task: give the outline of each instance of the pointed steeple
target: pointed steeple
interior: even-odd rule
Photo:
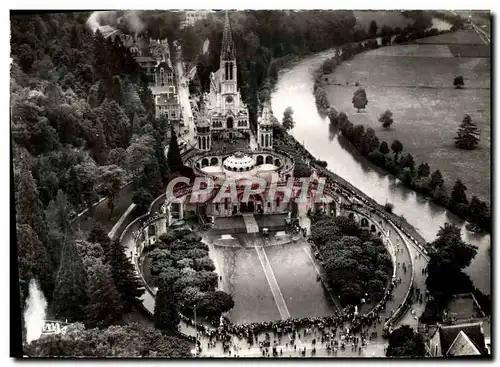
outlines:
[[[235,60],[235,52],[230,23],[228,11],[226,9],[225,16],[225,22],[223,32],[223,36],[221,52],[221,60]]]

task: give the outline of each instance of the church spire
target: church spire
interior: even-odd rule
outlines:
[[[223,32],[223,36],[221,52],[221,60],[235,60],[235,52],[230,23],[228,11],[226,9],[225,14],[225,20]]]

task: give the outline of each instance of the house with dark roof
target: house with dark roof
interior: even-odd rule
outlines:
[[[433,357],[447,357],[488,355],[488,350],[486,346],[482,322],[469,323],[450,325],[439,325],[431,336],[427,347],[429,354]]]
[[[483,312],[473,294],[468,293],[455,295],[448,305],[443,314],[443,322],[428,328],[428,332],[423,338],[427,337],[426,345],[428,353],[433,357],[477,356],[490,354],[491,342],[491,321]]]

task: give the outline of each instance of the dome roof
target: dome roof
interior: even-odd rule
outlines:
[[[255,163],[254,159],[245,154],[241,152],[237,152],[223,161],[223,166],[226,170],[238,172],[249,171],[253,169],[256,163]]]

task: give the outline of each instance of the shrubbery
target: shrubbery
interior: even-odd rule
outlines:
[[[158,241],[147,255],[151,260],[150,269],[154,282],[160,286],[164,283],[172,290],[181,312],[192,315],[194,305],[197,305],[197,313],[201,316],[217,317],[231,309],[234,305],[231,296],[221,291],[216,291],[218,283],[218,275],[214,273],[215,267],[209,256],[208,246],[202,242],[200,236],[187,230],[177,230],[161,235]]]
[[[314,220],[311,229],[311,238],[316,246],[323,266],[327,274],[330,283],[340,299],[343,306],[350,305],[359,305],[367,292],[369,301],[374,304],[382,299],[393,269],[391,259],[381,239],[374,237],[367,229],[362,229],[353,221],[346,217],[339,217],[335,218],[325,217]]]

